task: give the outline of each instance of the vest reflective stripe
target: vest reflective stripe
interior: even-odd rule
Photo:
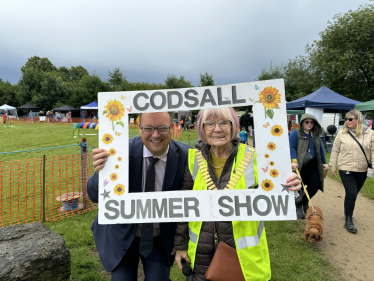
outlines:
[[[198,235],[192,231],[193,230],[189,227],[188,231],[189,230],[190,241],[194,243],[195,244],[197,244],[197,241]]]
[[[256,246],[260,243],[260,239],[264,228],[264,222],[262,221],[260,221],[257,232],[257,234],[253,236],[245,236],[241,238],[236,239],[236,243],[238,251],[239,250],[241,250],[247,247],[251,247]]]
[[[266,237],[264,222],[252,221],[232,221],[235,244],[243,274],[246,280],[267,280],[271,279],[271,275],[270,262]],[[237,183],[234,189],[245,189],[253,187],[258,184],[257,175],[256,155],[254,151],[252,159]],[[190,239],[188,245],[188,255],[191,260],[191,267],[194,269],[196,254],[202,222],[189,222],[189,233]],[[195,167],[199,167],[197,160],[195,156],[196,153],[194,149],[190,149],[188,158],[189,169],[194,181],[193,190],[206,190],[207,187],[200,171]],[[238,150],[236,161],[234,161],[231,173],[231,177],[240,165],[245,154],[248,150],[248,146],[240,143]]]

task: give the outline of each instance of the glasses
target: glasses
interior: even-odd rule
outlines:
[[[168,134],[171,127],[140,127],[145,135],[151,135],[153,134],[156,129],[160,135],[163,135]]]
[[[223,130],[227,129],[231,127],[231,121],[229,120],[223,120],[217,121],[219,122],[208,120],[210,121],[206,121],[202,124],[204,124],[204,128],[208,130],[214,130],[217,124],[221,130]]]
[[[354,118],[347,118],[344,120],[352,122],[352,121],[356,119]]]
[[[314,123],[314,121],[305,121],[305,124],[308,125],[309,123],[313,125]]]

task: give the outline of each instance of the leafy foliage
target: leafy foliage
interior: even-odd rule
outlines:
[[[178,79],[174,74],[168,74],[166,79],[165,82],[169,89],[182,88],[186,88],[193,87],[193,86],[190,81],[187,80],[186,81],[184,76],[180,76]]]
[[[213,75],[214,74],[210,75],[206,72],[205,74],[200,74],[200,86],[214,86],[214,82]]]

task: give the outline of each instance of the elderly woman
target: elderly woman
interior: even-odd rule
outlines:
[[[215,251],[215,237],[236,249],[234,236],[237,238],[243,236],[260,236],[259,241],[256,245],[244,248],[236,251],[239,257],[241,267],[245,280],[269,280],[271,276],[270,264],[265,229],[261,233],[263,222],[256,221],[247,221],[229,222],[201,222],[177,223],[174,246],[177,250],[176,259],[180,269],[182,269],[181,260],[182,258],[191,263],[194,272],[186,280],[207,280],[205,274],[213,258]],[[209,186],[208,190],[226,189],[232,177],[249,147],[241,143],[238,137],[239,127],[239,122],[236,112],[231,108],[223,108],[221,109],[209,109],[201,110],[198,117],[197,128],[198,134],[201,140],[196,144],[197,151],[191,148],[189,152],[189,162],[186,168],[182,190],[207,190],[207,184],[198,175],[194,180],[192,176],[196,163],[191,163],[190,159],[195,159],[194,155],[201,154],[204,159],[200,159],[201,164],[206,165],[213,184]],[[254,188],[257,184],[257,175],[253,172],[250,186],[246,186],[247,178],[237,183],[234,189]],[[288,179],[289,190],[297,190],[301,188],[300,181],[296,175],[292,174]],[[196,245],[189,237],[189,227],[199,237]]]
[[[346,121],[342,130],[338,133],[334,142],[329,165],[330,163],[331,174],[335,177],[337,173],[336,170],[337,165],[339,168],[339,174],[346,192],[344,203],[345,222],[344,227],[351,233],[357,233],[357,229],[354,225],[352,218],[353,213],[357,196],[361,189],[367,177],[368,164],[367,160],[374,159],[374,132],[363,125],[363,118],[361,112],[356,110],[352,110],[346,114]]]

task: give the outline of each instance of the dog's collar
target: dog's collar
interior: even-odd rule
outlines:
[[[324,219],[318,214],[314,212],[313,211],[312,215],[311,214],[308,218],[308,220],[311,220],[312,216],[314,216],[316,215],[320,217],[322,221]]]

